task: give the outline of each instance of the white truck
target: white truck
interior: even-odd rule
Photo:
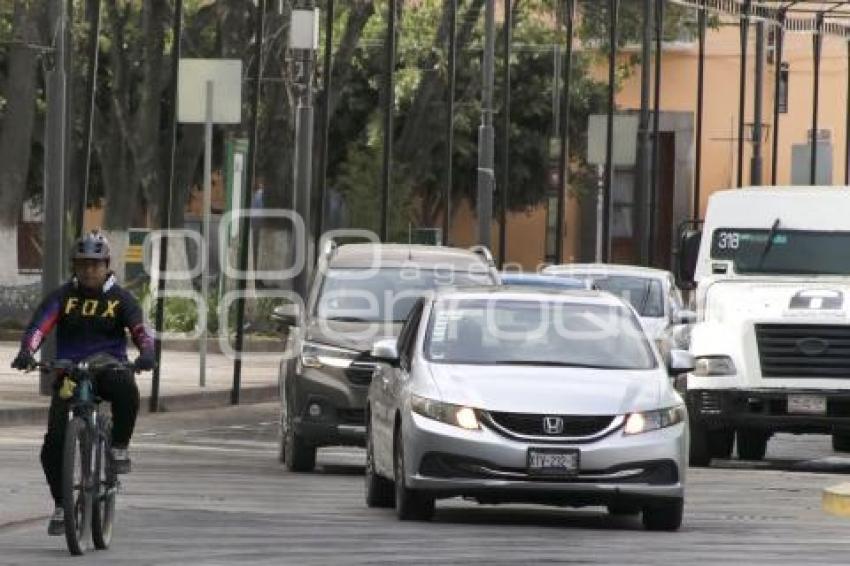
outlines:
[[[705,466],[714,458],[730,458],[735,439],[740,459],[762,460],[768,440],[775,432],[832,434],[834,450],[850,451],[850,188],[815,187],[756,188],[716,192],[711,196],[701,231],[684,235],[680,248],[679,280],[696,284],[697,321],[692,329],[690,350],[695,357],[695,370],[686,376],[685,396],[689,411],[691,434],[690,464]]]

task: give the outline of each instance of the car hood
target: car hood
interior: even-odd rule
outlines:
[[[635,371],[518,366],[452,365],[431,364],[431,373],[443,401],[492,411],[584,415],[611,415],[650,410],[679,403],[667,380],[666,373],[660,370]]]
[[[320,320],[314,320],[307,327],[305,336],[306,340],[322,343],[358,351],[370,351],[374,342],[383,338],[395,338],[400,334],[401,323],[365,323],[343,322]]]

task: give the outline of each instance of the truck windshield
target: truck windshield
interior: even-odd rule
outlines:
[[[713,232],[711,246],[711,258],[718,260],[732,260],[736,273],[745,274],[795,274],[846,275],[850,274],[850,232],[803,231],[778,229],[773,233],[771,246],[765,247],[771,230],[767,228],[759,229],[718,228]]]

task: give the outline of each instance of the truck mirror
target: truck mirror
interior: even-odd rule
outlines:
[[[702,236],[702,231],[697,229],[688,229],[681,232],[679,243],[679,248],[676,261],[676,277],[678,287],[682,289],[691,289],[695,288],[694,276],[697,264],[697,260]]]

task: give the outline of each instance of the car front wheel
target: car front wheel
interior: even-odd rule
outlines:
[[[390,508],[394,506],[395,502],[395,495],[393,482],[379,476],[375,469],[374,458],[374,451],[371,430],[368,426],[367,437],[365,477],[365,493],[366,503],[368,507],[377,508]]]
[[[400,430],[396,430],[394,441],[394,464],[395,486],[395,504],[397,516],[401,520],[430,521],[435,511],[435,499],[419,491],[410,489],[405,486],[405,473],[403,447]]]
[[[662,502],[649,504],[643,507],[642,521],[645,528],[651,531],[675,531],[679,529],[681,525],[683,517],[683,499],[679,499],[668,502]]]

